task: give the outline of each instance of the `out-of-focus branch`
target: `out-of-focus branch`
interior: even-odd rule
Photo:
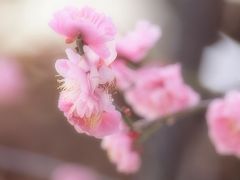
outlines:
[[[148,139],[150,137],[163,126],[173,124],[176,120],[184,118],[194,114],[197,113],[206,111],[207,108],[209,104],[212,100],[204,100],[199,103],[199,104],[195,106],[184,110],[176,113],[170,114],[158,119],[150,121],[146,123],[146,121],[143,122],[143,121],[136,122],[136,124],[134,124],[134,126],[136,130],[141,132],[141,135],[139,139],[138,140],[139,143],[141,143]]]
[[[54,169],[55,168],[63,162],[54,158],[49,157],[35,153],[30,152],[22,150],[12,148],[4,146],[0,146],[0,169],[11,172],[28,175],[34,177],[49,179],[49,177],[51,173]]]
[[[66,163],[66,162],[57,159],[44,155],[27,151],[8,147],[1,145],[0,146],[0,169],[10,172],[27,175],[29,176],[38,178],[43,179],[48,179],[50,178],[53,171],[56,168],[60,165],[62,165]],[[110,180],[119,180],[116,178],[107,176],[97,173],[99,179]]]

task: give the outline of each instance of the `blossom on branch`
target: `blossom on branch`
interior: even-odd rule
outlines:
[[[116,55],[115,45],[114,40],[116,33],[116,28],[111,19],[103,14],[95,11],[94,9],[87,7],[80,9],[73,7],[67,7],[61,10],[60,10],[55,13],[53,19],[49,23],[50,27],[55,31],[60,34],[66,37],[66,42],[73,42],[77,38],[81,38],[84,44],[88,45],[97,54],[103,59],[105,59],[109,64],[115,59]]]
[[[184,83],[181,73],[181,68],[178,64],[166,66],[144,67],[139,68],[131,63],[136,69],[128,67],[125,59],[136,63],[141,61],[155,44],[161,34],[160,30],[157,26],[145,21],[140,22],[136,25],[136,29],[117,41],[118,61],[114,62],[116,55],[116,48],[114,42],[116,33],[116,29],[111,20],[103,14],[97,12],[91,8],[87,7],[80,9],[72,7],[68,7],[55,13],[54,17],[49,24],[55,31],[66,37],[68,43],[75,41],[77,45],[76,52],[71,49],[66,49],[67,59],[60,59],[56,61],[55,67],[58,74],[62,77],[60,89],[61,89],[58,104],[59,109],[63,112],[68,121],[79,133],[83,133],[98,138],[102,138],[102,148],[107,151],[109,157],[112,163],[116,165],[119,172],[128,174],[137,172],[141,164],[140,152],[136,149],[139,141],[146,137],[143,131],[138,129],[135,122],[131,118],[141,116],[145,122],[171,114],[185,109],[195,105],[199,102],[199,95],[190,87]],[[114,106],[112,96],[116,81],[118,87],[122,92],[125,99],[119,107]],[[130,105],[133,109],[124,106]],[[132,113],[131,110],[135,111],[136,115]]]
[[[121,38],[117,41],[117,47],[118,55],[131,61],[136,63],[141,61],[152,47],[155,45],[161,34],[160,28],[156,25],[154,25],[147,21],[139,21],[136,25],[135,29],[127,34],[127,35]]]
[[[219,154],[226,155],[234,155],[240,158],[240,92],[234,91],[230,91],[232,92],[227,93],[224,99],[215,99],[209,106],[207,113],[207,117],[208,129],[210,138],[216,149],[216,150]]]
[[[115,164],[117,167],[118,172],[129,174],[134,173],[139,170],[141,164],[141,160],[139,152],[135,149],[134,148],[134,141],[136,138],[134,133],[127,131],[122,131],[120,132],[103,138],[102,143],[102,148],[107,151],[108,156],[111,162]]]
[[[112,103],[112,98],[109,92],[114,84],[114,75],[110,68],[101,62],[101,59],[88,48],[84,46],[85,55],[81,56],[70,49],[67,49],[66,52],[68,56],[68,59],[61,59],[56,61],[56,70],[63,78],[61,81],[62,84],[60,88],[62,89],[59,99],[59,109],[63,111],[68,120],[75,128],[78,132],[83,133],[100,138],[104,136],[109,135],[118,131],[120,124],[121,120],[121,116]]]
[[[132,106],[133,110],[141,116],[149,120],[161,117],[167,115],[171,113],[176,113],[176,112],[195,105],[199,102],[199,95],[190,87],[184,83],[181,74],[181,70],[180,65],[176,64],[174,65],[170,65],[163,67],[148,67],[142,68],[136,71],[135,77],[132,87],[125,91],[125,97],[127,102]]]
[[[114,71],[116,78],[117,82],[117,86],[120,90],[124,91],[131,87],[132,83],[133,85],[134,77],[136,72],[127,66],[125,62],[124,61],[120,59],[116,59],[112,65],[112,70]]]

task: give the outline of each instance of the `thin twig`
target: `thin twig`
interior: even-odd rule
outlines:
[[[189,116],[198,112],[205,111],[207,107],[212,100],[204,100],[199,103],[199,104],[195,106],[184,110],[179,112],[167,115],[161,118],[156,119],[151,121],[146,122],[138,122],[135,124],[134,125],[135,128],[142,132],[140,137],[138,140],[139,143],[143,143],[145,141],[150,137],[164,125],[168,125],[173,123],[174,122],[178,119],[185,118],[183,117]]]
[[[129,128],[129,129],[134,130],[133,122],[132,122],[131,118],[128,117],[124,112],[123,108],[117,107],[119,106],[115,104],[116,109],[121,113],[122,117],[122,118],[125,123]]]
[[[81,37],[78,37],[76,40],[76,45],[77,45],[76,49],[79,54],[82,55],[84,54],[83,45],[84,45],[83,41]]]

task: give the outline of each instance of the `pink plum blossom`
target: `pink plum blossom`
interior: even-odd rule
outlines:
[[[98,64],[101,62],[99,57],[88,49],[86,51],[84,56],[81,56],[70,49],[65,50],[69,59],[63,59],[57,60],[55,67],[59,75],[63,77],[61,86],[62,90],[60,94],[59,101],[58,105],[60,110],[63,111],[68,120],[75,128],[78,132],[83,133],[100,138],[104,136],[109,135],[118,131],[120,125],[121,119],[121,115],[115,108],[112,103],[112,98],[107,89],[112,85],[114,79],[114,75],[111,69],[107,66],[103,64]]]
[[[158,117],[161,117],[171,113],[174,113],[188,107],[193,106],[197,104],[199,100],[199,95],[195,92],[187,85],[183,81],[181,74],[180,66],[178,64],[162,67],[148,67],[142,68],[136,71],[134,83],[132,87],[125,92],[125,97],[127,102],[132,106],[133,110],[141,116],[149,120],[152,120]]]
[[[117,43],[117,47],[118,55],[125,58],[129,59],[131,61],[136,62],[140,62],[145,56],[148,52],[155,44],[160,37],[161,34],[160,29],[157,25],[154,25],[146,21],[142,21],[138,22],[134,30],[130,32],[125,36],[124,37],[119,39]]]
[[[60,10],[55,13],[53,19],[48,23],[53,30],[67,38],[67,42],[72,42],[78,37],[82,39],[83,43],[87,45],[92,49],[102,58],[107,60],[109,65],[115,58],[116,54],[114,39],[116,34],[116,28],[111,19],[103,14],[95,11],[94,9],[88,7],[84,7],[80,9],[73,7],[65,7],[64,9]]]
[[[210,138],[216,149],[216,150],[219,154],[226,155],[235,155],[240,158],[240,92],[235,91],[231,91],[222,99],[217,99],[211,102],[208,109],[207,114],[207,118],[208,130]]]
[[[60,165],[52,172],[51,179],[52,180],[99,180],[99,178],[97,174],[92,170],[86,167],[78,165],[72,164],[62,164],[64,165]]]
[[[131,87],[132,84],[134,80],[135,71],[128,67],[123,60],[119,59],[116,59],[112,65],[111,67],[114,72],[116,77],[117,83],[118,88],[124,91]]]
[[[23,94],[25,81],[24,80],[23,75],[19,66],[16,62],[6,59],[3,58],[1,59],[0,60],[0,104],[7,104],[17,102],[21,98]]]
[[[141,165],[141,160],[139,152],[134,149],[134,143],[133,145],[135,138],[127,131],[121,131],[121,132],[108,136],[104,137],[101,144],[103,149],[107,151],[108,156],[111,162],[115,164],[117,166],[117,170],[122,173],[131,174],[129,173],[134,173],[139,170],[139,169]]]

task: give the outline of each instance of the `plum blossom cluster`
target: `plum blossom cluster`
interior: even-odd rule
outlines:
[[[113,63],[113,69],[116,75],[118,88],[122,91],[126,101],[138,115],[147,120],[153,120],[171,113],[174,113],[189,107],[196,105],[199,101],[199,95],[189,86],[184,83],[181,73],[181,68],[179,64],[163,66],[159,65],[151,66],[145,66],[134,69],[127,65],[131,62],[135,64],[141,62],[160,37],[161,32],[159,27],[146,21],[141,21],[137,23],[135,30],[129,33],[117,42],[117,50],[119,58]]]
[[[164,67],[145,67],[138,70],[135,72],[136,80],[131,84],[133,85],[124,92],[126,100],[132,107],[136,113],[143,117],[147,120],[153,120],[157,118],[162,117],[168,114],[174,113],[189,107],[196,105],[199,101],[199,96],[196,92],[183,82],[180,66],[177,64],[173,65],[169,65]]]
[[[127,104],[131,106],[135,113],[146,120],[151,121],[182,110],[195,106],[199,103],[200,99],[199,95],[189,86],[184,83],[181,74],[181,68],[179,64],[163,66],[148,66],[135,68],[131,68],[134,66],[128,66],[129,63],[137,63],[142,62],[148,51],[152,48],[159,38],[161,33],[155,25],[145,22],[141,22],[136,25],[135,30],[129,33],[117,42],[118,57],[113,65],[113,69],[116,75],[118,88],[122,91],[124,97]],[[207,116],[207,120],[210,138],[219,154],[228,155],[234,155],[240,158],[240,118],[239,114],[240,106],[240,92],[236,91],[228,92],[225,98],[213,100],[208,107]]]
[[[110,161],[116,165],[119,172],[126,173],[134,173],[140,168],[141,162],[140,153],[136,144],[141,136],[145,132],[135,128],[133,123],[139,119],[131,119],[130,127],[127,126],[126,120],[133,117],[128,114],[133,114],[146,123],[151,123],[168,115],[194,107],[200,102],[200,95],[184,82],[181,73],[181,67],[179,64],[167,65],[141,66],[140,64],[159,39],[161,35],[161,31],[158,26],[146,21],[142,21],[138,22],[134,30],[119,38],[115,39],[117,31],[115,26],[110,18],[103,14],[98,12],[91,8],[87,7],[80,9],[72,7],[67,7],[55,13],[49,24],[52,29],[65,37],[67,43],[76,42],[77,46],[76,50],[70,49],[66,49],[67,58],[57,60],[55,66],[56,70],[61,77],[60,82],[60,93],[58,106],[65,116],[70,124],[79,132],[102,139],[102,148],[107,151]],[[224,154],[232,154],[240,156],[240,117],[239,113],[240,101],[240,92],[231,92],[223,99],[218,99],[213,101],[210,105],[207,114],[207,120],[209,128],[209,135],[219,153]],[[130,113],[121,112],[122,107],[117,107],[117,103],[113,99],[113,93],[116,87],[124,98],[125,108],[129,109]]]
[[[158,118],[187,108],[196,105],[199,101],[199,96],[192,88],[185,84],[182,78],[180,65],[176,64],[167,66],[149,66],[136,68],[132,68],[127,64],[132,63],[136,64],[142,62],[151,48],[155,45],[161,34],[160,28],[158,26],[145,21],[141,21],[137,23],[135,30],[118,39],[117,44],[117,52],[118,56],[116,61],[113,63],[112,67],[117,79],[117,86],[124,96],[126,103],[136,114],[144,119],[143,121],[152,121]],[[102,143],[102,147],[107,150],[109,156],[112,163],[116,164],[119,172],[131,173],[137,171],[140,167],[141,161],[139,151],[135,148],[134,143],[137,138],[133,138],[128,134],[134,134],[134,132],[129,131],[125,130],[117,134],[112,135],[105,138]]]
[[[116,48],[114,41],[116,29],[110,18],[88,7],[80,9],[69,7],[57,12],[49,23],[53,30],[59,33],[65,37],[67,42],[78,41],[82,42],[77,48],[77,52],[71,49],[66,49],[67,58],[57,60],[55,66],[58,73],[62,78],[60,81],[61,84],[60,89],[61,89],[58,106],[68,120],[78,132],[99,138],[103,138],[103,148],[107,150],[111,160],[117,165],[117,169],[122,172],[129,173],[136,172],[140,166],[140,155],[133,149],[134,139],[129,134],[130,130],[121,130],[124,125],[120,112],[114,106],[111,92],[115,85],[115,73],[110,67],[116,57]],[[115,144],[107,143],[114,141]]]
[[[59,99],[59,108],[78,132],[99,138],[115,133],[119,128],[121,121],[121,114],[114,108],[112,97],[110,93],[112,86],[114,86],[114,74],[109,65],[115,60],[116,55],[114,46],[109,46],[114,39],[116,32],[116,28],[110,19],[104,15],[88,7],[80,9],[74,8],[66,8],[57,12],[54,16],[49,25],[57,32],[63,35],[67,38],[67,41],[79,39],[82,43],[78,50],[80,54],[70,49],[66,49],[67,59],[60,59],[56,61],[56,71],[64,78],[59,81],[62,83],[60,89],[62,90]]]

